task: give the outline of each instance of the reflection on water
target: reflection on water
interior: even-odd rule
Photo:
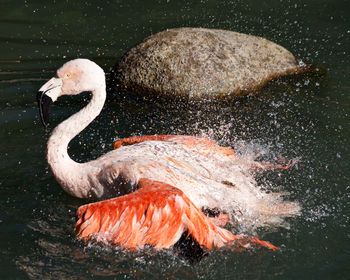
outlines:
[[[345,1],[244,1],[142,1],[88,2],[54,1],[47,3],[32,1],[3,1],[0,13],[0,97],[1,119],[0,140],[0,253],[0,279],[115,279],[199,278],[204,279],[285,279],[347,279],[349,274],[350,253],[350,207],[349,164],[350,112],[348,51],[350,47],[349,2]],[[137,252],[102,247],[97,244],[85,245],[76,240],[73,232],[75,211],[84,201],[70,197],[63,192],[46,167],[45,148],[48,135],[39,122],[35,99],[36,90],[66,60],[78,57],[89,57],[107,70],[131,47],[150,34],[169,28],[181,26],[200,26],[210,28],[221,28],[265,37],[282,45],[306,61],[314,63],[326,71],[326,75],[286,78],[273,82],[258,95],[230,102],[198,102],[194,103],[145,101],[117,92],[109,100],[100,117],[70,144],[70,154],[78,161],[90,160],[109,150],[114,139],[143,134],[192,134],[209,136],[223,145],[233,146],[240,154],[253,153],[263,160],[275,161],[279,155],[288,158],[299,158],[301,162],[287,171],[256,174],[259,186],[275,191],[289,191],[288,199],[299,201],[302,207],[302,216],[288,219],[289,227],[258,230],[258,236],[280,246],[281,252],[273,253],[261,250],[236,254],[228,249],[217,250],[195,265],[167,250],[156,252],[151,249]],[[52,110],[52,122],[53,126],[80,108],[89,96],[62,99]]]

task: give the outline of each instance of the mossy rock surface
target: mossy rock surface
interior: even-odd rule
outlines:
[[[306,67],[295,58],[293,54],[284,48],[264,38],[223,30],[196,28],[180,28],[163,31],[149,37],[126,53],[115,70],[116,80],[123,89],[143,94],[149,94],[165,96],[176,96],[194,98],[216,98],[228,96],[241,96],[255,92],[271,80],[283,76],[297,74],[305,71]]]

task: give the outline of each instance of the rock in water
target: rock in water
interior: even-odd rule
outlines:
[[[164,31],[151,36],[125,54],[114,73],[114,80],[124,89],[147,95],[152,94],[167,96],[177,96],[195,98],[215,98],[229,96],[240,96],[255,92],[272,79],[282,76],[304,72],[306,68],[303,63],[298,61],[288,50],[270,41],[263,38],[230,31],[199,28],[179,28]]]

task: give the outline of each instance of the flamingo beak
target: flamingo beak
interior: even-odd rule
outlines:
[[[53,102],[51,98],[44,93],[46,92],[40,91],[39,90],[36,97],[38,104],[40,116],[41,121],[46,129],[49,123],[49,116],[50,106]]]
[[[43,125],[44,125],[46,129],[49,123],[49,113],[51,104],[58,98],[61,93],[62,80],[58,78],[52,78],[40,88],[38,92],[36,97],[38,104],[40,114],[40,118]]]

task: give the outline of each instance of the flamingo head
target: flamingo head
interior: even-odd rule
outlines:
[[[49,111],[50,105],[63,95],[76,95],[82,92],[89,91],[93,91],[99,88],[105,88],[105,75],[103,69],[93,62],[87,59],[76,59],[65,63],[62,67],[57,70],[57,77],[53,77],[40,88],[37,94],[37,100],[40,112],[41,121],[46,128],[49,121]]]

